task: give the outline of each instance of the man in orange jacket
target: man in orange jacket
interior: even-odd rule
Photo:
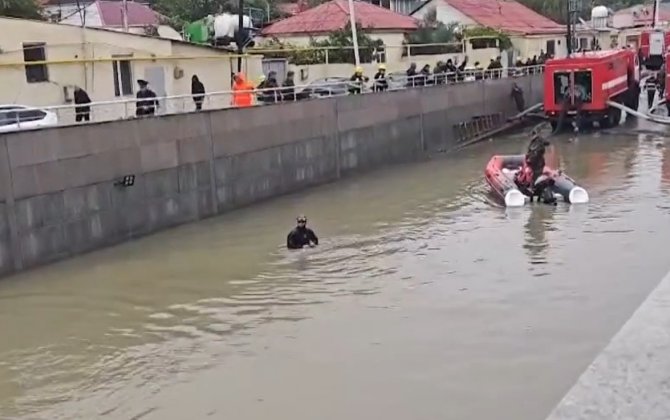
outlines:
[[[232,105],[236,107],[249,107],[253,105],[253,92],[254,88],[246,79],[244,75],[241,72],[234,75],[233,96]]]

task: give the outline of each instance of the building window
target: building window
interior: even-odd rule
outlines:
[[[579,49],[582,50],[588,50],[589,46],[589,42],[588,38],[580,38],[579,41]]]
[[[127,59],[120,59],[112,62],[114,83],[114,92],[116,97],[123,96],[132,95],[133,93],[132,73],[131,66],[131,61]],[[129,56],[123,56],[123,58],[129,58]]]
[[[24,63],[33,62],[46,61],[45,52],[45,43],[42,42],[38,43],[23,43],[23,49]],[[46,64],[26,64],[25,69],[26,79],[28,83],[48,82],[48,70]]]
[[[556,45],[555,40],[547,40],[546,43],[546,53],[551,56],[555,56],[555,50]]]

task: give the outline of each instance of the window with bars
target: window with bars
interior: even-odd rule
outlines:
[[[46,61],[45,47],[47,43],[41,42],[34,42],[32,43],[23,43],[23,54],[24,58],[26,79],[28,83],[33,83],[48,82],[49,79],[48,74],[48,69],[46,64],[26,64],[32,62],[41,62]]]

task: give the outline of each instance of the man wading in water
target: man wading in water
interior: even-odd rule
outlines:
[[[300,249],[306,246],[314,247],[314,246],[318,245],[318,239],[314,232],[309,228],[306,227],[307,219],[303,214],[297,217],[297,226],[287,235],[287,249]]]

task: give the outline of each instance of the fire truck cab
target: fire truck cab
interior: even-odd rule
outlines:
[[[631,49],[618,50],[594,51],[578,53],[565,58],[551,59],[546,62],[544,77],[544,111],[554,129],[562,119],[574,119],[581,125],[597,122],[601,127],[610,127],[618,124],[621,117],[621,110],[608,106],[607,101],[616,101],[634,109],[638,109],[640,72],[637,54]]]
[[[648,29],[643,31],[640,36],[640,56],[642,63],[647,69],[655,71],[659,70],[664,63],[666,47],[670,45],[670,31],[668,32],[657,28],[655,29]]]

